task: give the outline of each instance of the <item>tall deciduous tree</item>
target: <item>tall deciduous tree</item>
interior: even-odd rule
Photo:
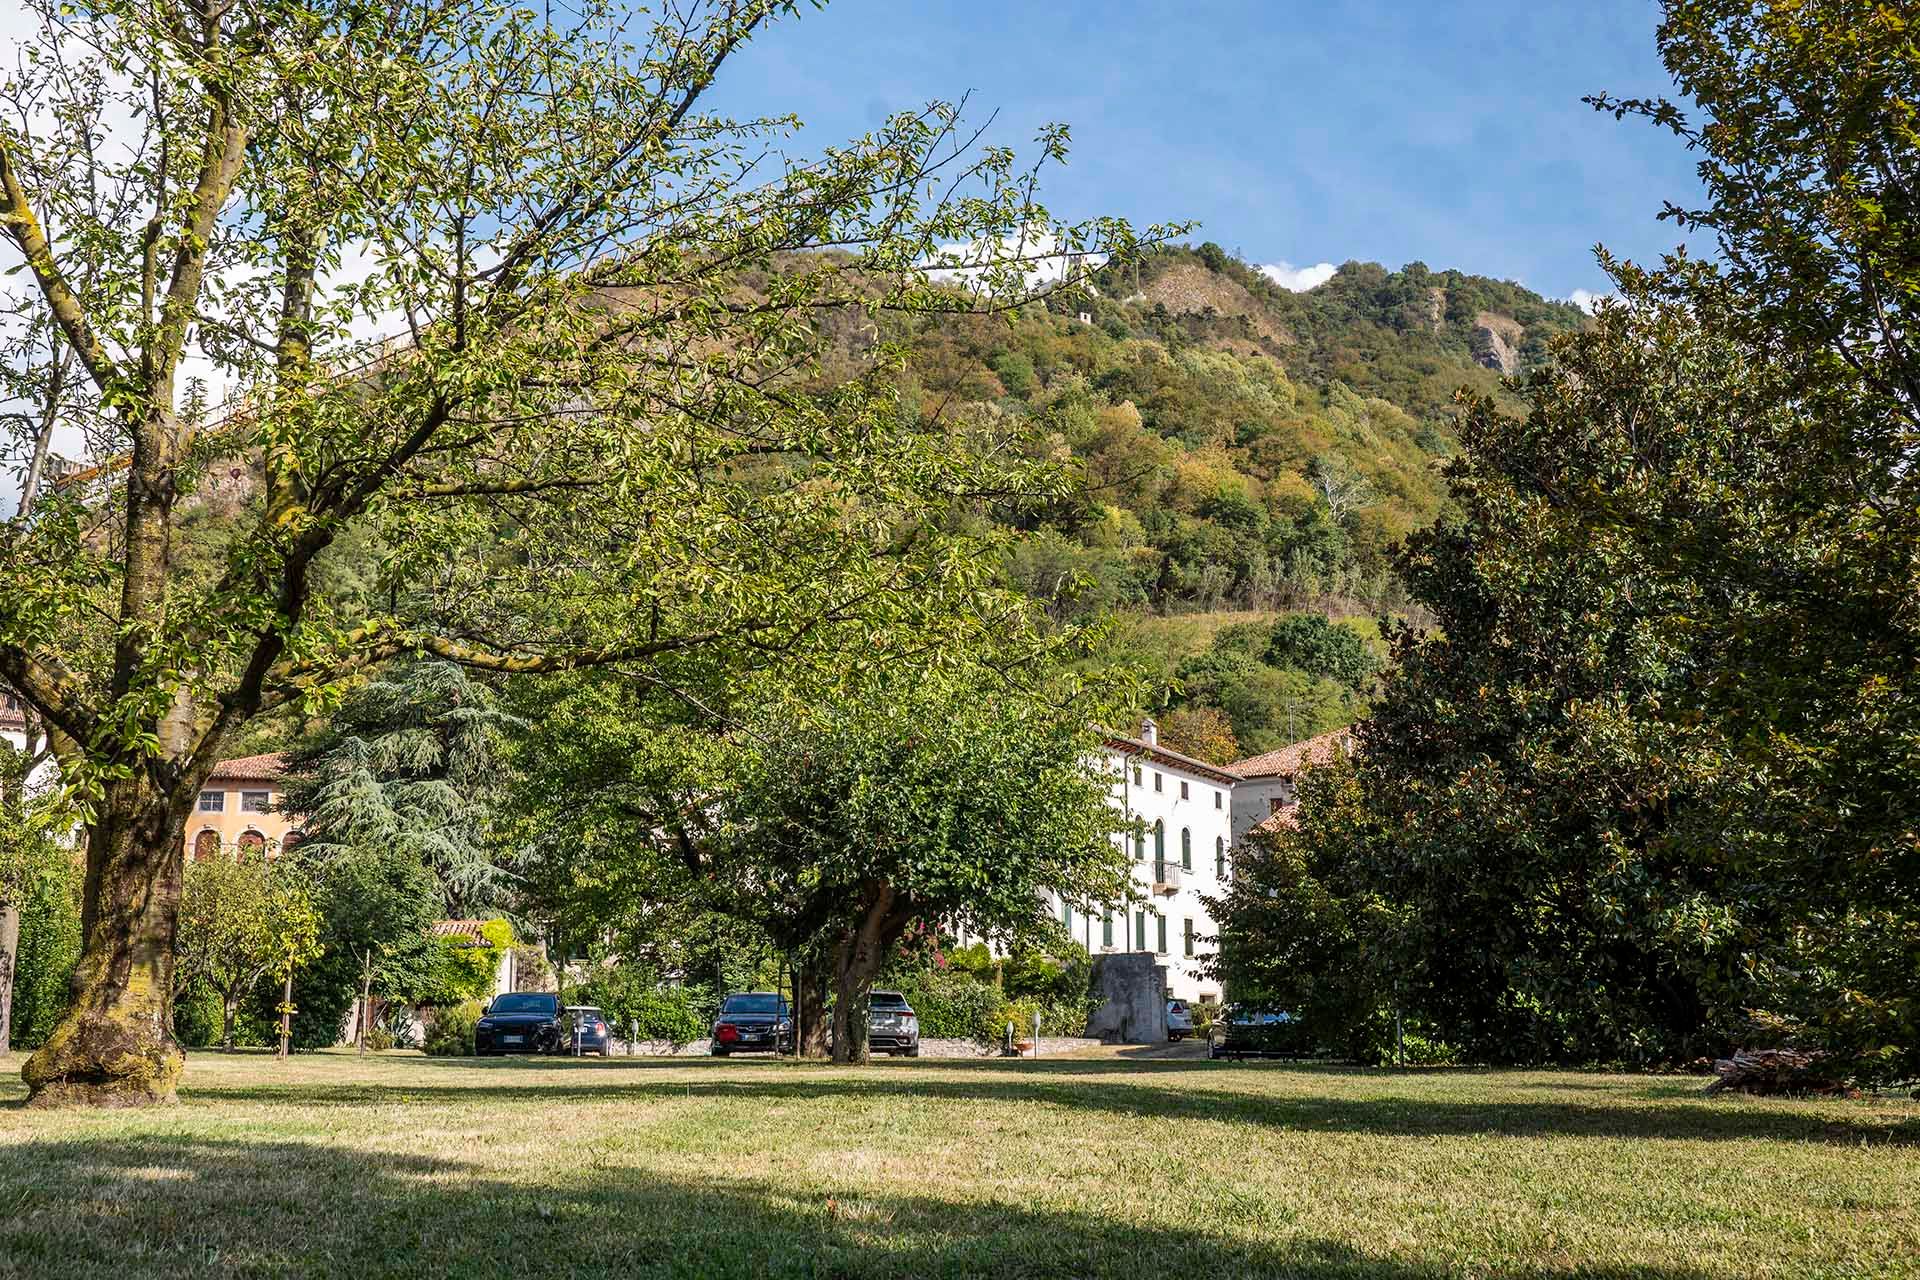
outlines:
[[[912,923],[1004,937],[1031,929],[1054,894],[1085,908],[1126,898],[1130,864],[1111,836],[1118,825],[1088,703],[1054,689],[1022,689],[979,672],[902,672],[821,700],[770,699],[747,722],[747,744],[702,858],[709,874],[743,897],[765,894],[764,914],[783,914],[812,926],[804,947],[833,983],[832,1050],[836,1062],[864,1062],[868,1056],[867,1000],[874,980]]]
[[[24,1070],[36,1104],[161,1101],[172,1097],[183,1062],[166,1017],[185,818],[207,773],[249,719],[294,702],[316,704],[370,663],[418,651],[490,671],[533,672],[616,662],[660,682],[692,654],[732,664],[945,613],[975,593],[989,570],[914,518],[956,493],[1016,488],[1000,426],[928,434],[905,426],[881,377],[809,385],[820,315],[866,309],[982,307],[1027,288],[1037,254],[1131,251],[1125,224],[1053,225],[1011,151],[975,146],[950,105],[900,115],[813,163],[785,161],[776,141],[794,122],[725,120],[701,102],[736,50],[801,7],[793,0],[681,0],[644,15],[607,0],[546,12],[496,1],[230,4],[180,0],[29,0],[39,35],[4,87],[16,107],[0,130],[0,222],[24,283],[15,317],[57,332],[73,376],[40,395],[99,462],[0,530],[0,676],[76,748],[71,780],[90,804],[83,953],[72,1012]],[[190,548],[182,521],[195,508],[232,513]],[[968,290],[935,286],[926,267],[966,267]],[[378,571],[335,574],[349,543]],[[1040,137],[1040,162],[1063,155],[1064,129]]]

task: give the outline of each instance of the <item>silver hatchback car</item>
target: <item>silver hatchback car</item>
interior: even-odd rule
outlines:
[[[1167,1024],[1169,1040],[1177,1042],[1194,1034],[1194,1026],[1190,1010],[1186,1002],[1171,998],[1167,1003]]]

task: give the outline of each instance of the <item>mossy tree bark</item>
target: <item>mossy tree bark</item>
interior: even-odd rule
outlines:
[[[173,1101],[185,1056],[172,1031],[171,1000],[175,926],[182,885],[185,805],[138,777],[110,785],[95,823],[89,828],[82,917],[83,955],[73,979],[73,1005],[48,1039],[22,1067],[32,1106],[139,1106]]]

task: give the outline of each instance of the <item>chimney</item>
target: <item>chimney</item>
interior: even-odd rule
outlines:
[[[1140,728],[1140,739],[1148,745],[1157,745],[1157,727],[1152,717],[1143,717]]]

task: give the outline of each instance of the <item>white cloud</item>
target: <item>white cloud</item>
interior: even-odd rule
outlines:
[[[1581,288],[1575,288],[1566,300],[1590,315],[1596,313],[1601,303],[1616,296],[1609,292],[1597,292]]]
[[[1312,266],[1298,267],[1283,261],[1278,263],[1259,265],[1258,270],[1272,280],[1290,291],[1304,292],[1327,282],[1336,274],[1337,268],[1334,264],[1323,262]]]

